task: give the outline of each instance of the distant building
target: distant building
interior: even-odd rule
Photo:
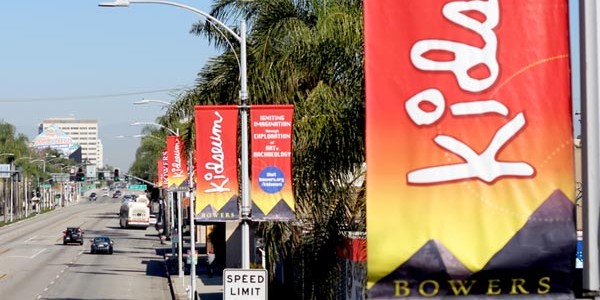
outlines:
[[[102,144],[98,137],[98,124],[97,120],[86,119],[80,120],[70,117],[68,118],[55,118],[45,119],[39,126],[38,130],[40,134],[50,127],[54,127],[58,128],[68,135],[74,142],[80,145],[81,149],[81,154],[82,160],[95,165],[99,168],[103,168],[103,149]]]

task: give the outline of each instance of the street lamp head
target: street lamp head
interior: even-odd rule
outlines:
[[[133,126],[142,125],[142,124],[143,123],[139,122],[135,121],[137,122],[133,122],[129,125]]]
[[[128,0],[116,0],[113,2],[102,2],[98,4],[101,7],[127,7],[130,5],[130,1]]]

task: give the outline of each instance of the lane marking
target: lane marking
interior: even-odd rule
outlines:
[[[38,235],[34,236],[24,241],[23,242],[23,243],[27,243],[36,238],[37,236]]]
[[[47,248],[44,248],[42,249],[30,257],[30,259],[32,259],[36,257],[38,255],[45,251]]]
[[[7,277],[7,274],[3,274],[0,276],[0,280],[4,278],[6,275]]]

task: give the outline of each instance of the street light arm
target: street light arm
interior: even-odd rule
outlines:
[[[234,37],[238,42],[242,43],[242,38],[226,25],[211,15],[203,11],[187,5],[175,2],[159,0],[116,0],[113,2],[105,2],[99,3],[99,6],[104,7],[128,7],[132,3],[162,4],[169,5],[186,9],[194,12],[203,16],[212,22],[216,23],[224,29]]]
[[[129,125],[135,126],[136,125],[152,125],[157,126],[163,128],[167,130],[171,133],[176,136],[179,136],[178,129],[175,131],[163,125],[157,123],[151,122],[134,122]]]
[[[142,99],[142,100],[134,102],[132,103],[135,104],[139,104],[156,103],[165,104],[166,106],[170,106],[172,103],[166,101],[150,99]]]

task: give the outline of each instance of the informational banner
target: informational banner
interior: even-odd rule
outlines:
[[[295,206],[292,187],[292,135],[293,105],[253,105],[251,111],[252,187],[251,192],[253,204],[252,211],[252,218],[256,220],[271,220],[286,221],[295,219]]]
[[[187,180],[189,175],[188,173],[187,156],[184,151],[184,147],[183,142],[179,136],[167,136],[167,149],[168,173],[167,177],[168,189],[173,190],[180,190],[186,188]]]
[[[167,189],[168,187],[168,169],[169,171],[168,164],[168,152],[166,149],[161,151],[162,163],[162,169],[161,167],[162,175],[162,187],[163,189]]]
[[[162,189],[163,177],[163,165],[162,156],[161,158],[157,160],[157,174],[156,181],[155,183],[157,187],[161,187]]]
[[[476,1],[426,0],[412,1],[379,0],[364,2],[365,36],[367,193],[368,299],[471,297],[477,299],[499,296],[508,299],[546,296],[555,299],[572,295],[572,287],[576,241],[574,214],[574,169],[570,90],[567,0],[499,0]]]
[[[214,221],[218,222],[239,220],[238,197],[239,193],[238,174],[237,138],[238,110],[237,106],[229,105],[213,105],[209,106],[195,106],[196,144],[195,158],[196,168],[195,172],[196,182],[196,194],[195,203],[196,219],[200,221]]]

